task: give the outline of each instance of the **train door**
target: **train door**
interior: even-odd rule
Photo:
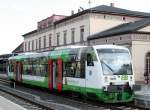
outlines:
[[[58,90],[59,91],[63,90],[62,89],[62,61],[63,60],[59,59],[55,61],[51,60],[49,60],[49,78],[48,85],[50,90],[54,89],[53,88]]]
[[[87,88],[91,88],[95,86],[96,85],[97,86],[95,79],[96,80],[97,79],[96,76],[94,69],[94,63],[92,57],[92,55],[88,53],[87,56],[86,70],[86,86]]]
[[[57,89],[60,93],[62,90],[62,85],[63,87],[62,80],[63,75],[62,77],[63,71],[63,64],[62,59],[58,59],[56,67],[56,83]]]
[[[22,74],[23,66],[21,62],[16,62],[15,74],[16,78],[15,76],[16,81],[21,82],[22,78]]]
[[[48,63],[49,70],[48,81],[48,87],[51,91],[53,88],[53,60],[49,60]]]
[[[57,70],[57,62],[53,62],[53,88],[56,89],[56,80],[57,72],[56,74]]]

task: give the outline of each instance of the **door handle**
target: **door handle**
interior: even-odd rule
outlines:
[[[89,73],[90,77],[92,74],[92,70],[90,70]]]

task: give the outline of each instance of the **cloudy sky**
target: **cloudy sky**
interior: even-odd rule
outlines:
[[[33,30],[37,28],[37,22],[52,15],[53,14],[70,15],[71,14],[71,10],[73,10],[77,13],[77,10],[80,6],[86,9],[89,7],[88,0],[0,0],[0,54],[10,53],[13,50],[20,44],[23,42],[23,37],[20,35],[22,35]],[[92,7],[100,5],[110,5],[110,3],[115,3],[115,6],[118,7],[137,11],[150,12],[150,0],[91,0],[91,7]]]

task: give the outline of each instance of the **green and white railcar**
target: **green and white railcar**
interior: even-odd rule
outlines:
[[[124,47],[112,45],[97,45],[95,46],[73,46],[66,48],[58,49],[53,51],[38,53],[27,53],[21,54],[17,56],[11,57],[9,59],[9,68],[8,75],[10,80],[37,86],[41,87],[48,88],[50,91],[54,89],[60,91],[58,92],[65,91],[71,91],[80,93],[88,97],[110,103],[124,102],[128,102],[132,101],[134,96],[132,88],[134,84],[134,77],[132,69],[131,60],[130,54],[128,49]]]

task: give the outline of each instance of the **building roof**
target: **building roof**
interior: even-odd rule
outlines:
[[[129,33],[136,32],[136,31],[149,25],[150,25],[150,18],[146,18],[138,21],[122,24],[107,30],[97,33],[88,37],[88,41],[89,40],[100,38],[111,36],[121,34]]]
[[[103,5],[97,6],[93,8],[91,8],[92,12],[96,11],[94,12],[98,12],[102,13],[100,12],[107,13],[116,14],[129,16],[133,16],[146,17],[150,17],[150,13],[141,12],[128,10],[126,9],[119,8],[110,6]]]
[[[37,30],[32,30],[34,31],[31,31],[21,36],[23,36],[23,37],[27,36],[31,34],[33,34],[37,32]]]
[[[18,47],[13,50],[12,53],[22,53],[23,51],[23,43],[21,43]]]
[[[99,5],[101,6],[98,6],[88,9],[82,11],[67,17],[61,20],[54,22],[54,24],[58,24],[60,23],[68,20],[79,16],[87,13],[98,13],[107,14],[118,15],[127,16],[138,17],[145,18],[150,17],[150,13],[149,13],[134,11],[129,10],[115,7],[103,5]],[[24,37],[37,32],[37,30],[35,30],[30,32],[29,32],[23,35],[23,37]]]
[[[140,17],[145,18],[150,17],[150,13],[135,11],[133,11],[125,9],[115,7],[103,5],[99,5],[101,6],[97,6],[89,9],[84,10],[80,12],[67,17],[63,19],[56,22],[55,24],[61,23],[62,22],[73,18],[81,15],[87,13],[100,13],[105,14],[120,15],[125,16]]]

